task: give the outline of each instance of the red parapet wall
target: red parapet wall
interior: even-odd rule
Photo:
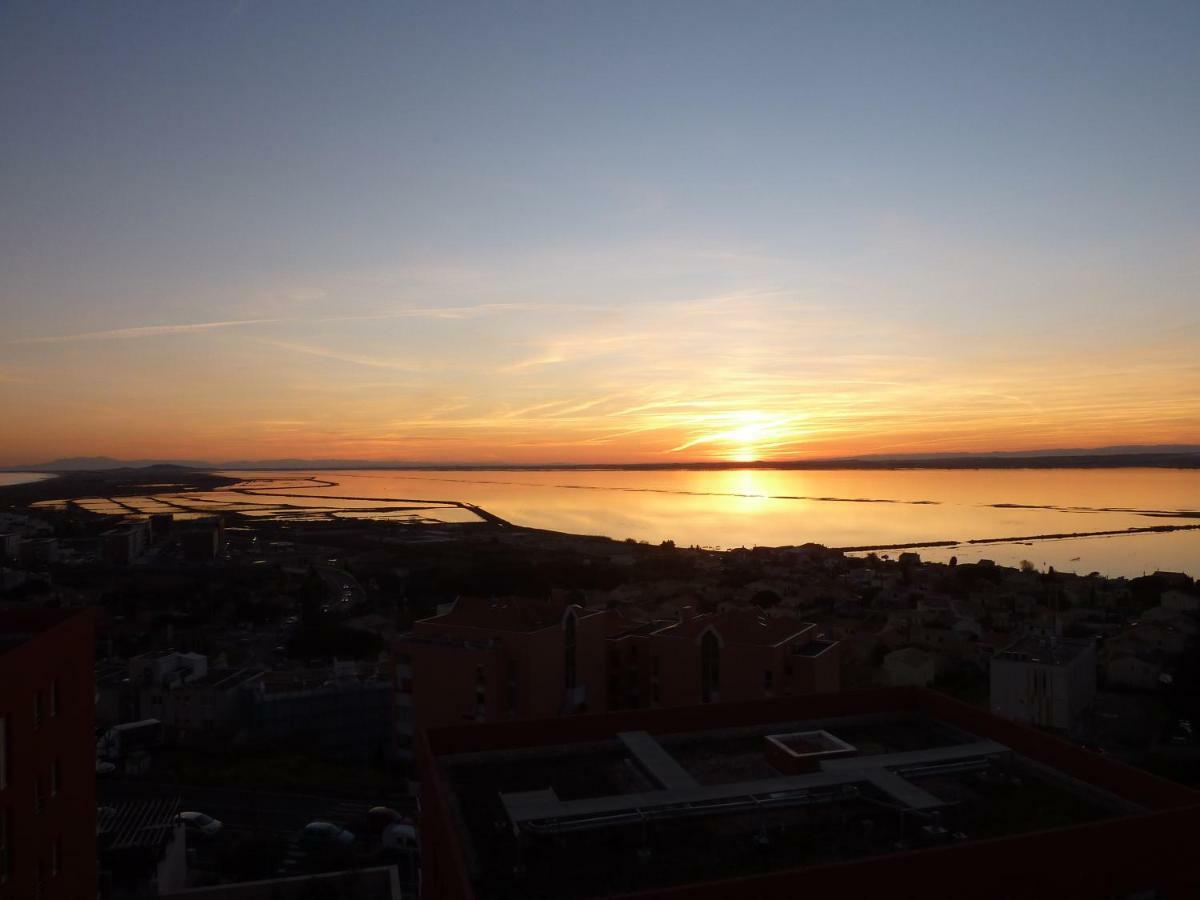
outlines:
[[[926,900],[984,900],[1104,898],[1114,900],[1154,889],[1159,900],[1200,899],[1200,867],[1191,846],[1200,830],[1200,792],[1115,762],[1056,737],[922,688],[891,688],[691,707],[628,711],[545,720],[442,727],[418,734],[417,757],[422,777],[424,894],[436,900],[467,900],[474,896],[452,814],[450,791],[438,771],[437,758],[462,753],[511,750],[609,740],[620,731],[643,730],[659,735],[735,728],[778,722],[904,712],[923,714],[1010,747],[1014,751],[1152,811],[1068,828],[776,872],[733,880],[687,884],[628,896],[669,900],[752,897],[756,900],[788,900],[822,891],[848,898],[880,896]]]

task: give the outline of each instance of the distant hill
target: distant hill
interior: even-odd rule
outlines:
[[[1134,445],[1079,449],[1054,449],[1025,451],[959,452],[896,454],[874,454],[839,458],[765,461],[753,463],[709,461],[641,463],[509,465],[493,463],[464,463],[295,458],[209,462],[193,460],[168,460],[158,459],[122,460],[109,457],[74,457],[36,464],[8,467],[0,471],[47,472],[91,472],[168,467],[178,470],[384,469],[493,470],[721,470],[745,468],[774,469],[882,469],[886,468],[937,469],[981,468],[1128,468],[1133,467],[1200,468],[1200,445]]]
[[[861,460],[932,460],[972,458],[977,459],[993,458],[998,459],[1062,457],[1097,457],[1175,454],[1200,454],[1200,445],[1180,444],[1176,445],[1122,445],[1083,449],[1055,449],[1012,451],[987,451],[975,452],[967,451],[932,453],[887,453],[862,455],[846,458]]]
[[[135,460],[123,460],[102,456],[96,457],[78,457],[58,459],[48,462],[22,466],[7,467],[5,471],[56,472],[99,471],[119,469],[132,469],[156,466],[166,466],[204,469],[211,468],[212,464],[201,461],[160,460],[151,459]]]

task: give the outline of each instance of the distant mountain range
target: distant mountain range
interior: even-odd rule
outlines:
[[[1121,445],[1082,449],[1052,449],[1017,451],[990,451],[898,454],[893,453],[860,455],[846,459],[867,460],[884,460],[990,458],[1005,459],[1016,458],[1132,456],[1172,454],[1200,454],[1200,445],[1180,444],[1158,445]]]
[[[48,462],[0,468],[10,472],[79,472],[128,468],[169,467],[205,470],[336,469],[419,469],[472,470],[493,469],[526,470],[614,469],[619,470],[772,468],[783,469],[856,468],[967,468],[1064,467],[1083,466],[1097,468],[1147,466],[1200,468],[1200,445],[1172,444],[1168,445],[1126,445],[1095,448],[1016,451],[875,454],[814,460],[768,461],[753,463],[705,462],[518,465],[511,464],[392,461],[369,461],[349,459],[285,459],[210,461],[162,459],[123,460],[105,456],[64,458]]]

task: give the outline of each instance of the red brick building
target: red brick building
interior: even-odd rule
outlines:
[[[411,631],[397,640],[397,740],[403,752],[416,728],[475,722],[539,718],[612,709],[675,706],[839,690],[841,669],[837,643],[818,639],[816,626],[794,619],[761,617],[753,613],[682,614],[674,620],[633,622],[616,610],[584,608],[562,593],[546,598],[459,598],[449,612],[416,622]]]
[[[35,898],[83,898],[95,896],[97,886],[94,713],[94,620],[90,610],[16,610],[0,609],[0,900]]]
[[[1190,900],[1200,895],[1200,868],[1190,847],[1200,825],[1200,793],[923,688],[895,688],[678,708],[634,710],[536,721],[449,726],[418,733],[416,755],[421,784],[422,896],[433,900],[569,900],[604,897],[679,900],[753,897],[757,900],[790,900],[798,896],[885,897],[901,900],[1062,900]]]
[[[411,697],[414,719],[422,727],[477,721],[540,718],[581,711],[606,709],[604,658],[607,619],[604,610],[587,610],[558,596],[541,600],[522,598],[460,598],[447,613],[415,623],[412,631],[397,640],[397,655],[402,674],[398,690],[402,698]]]
[[[840,656],[838,643],[817,638],[818,626],[792,618],[766,617],[745,610],[711,614],[691,614],[685,609],[676,620],[629,624],[615,610],[608,613],[607,655],[609,710],[680,706],[836,691],[840,689]]]

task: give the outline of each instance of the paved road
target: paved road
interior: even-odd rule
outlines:
[[[334,595],[336,600],[348,603],[357,603],[365,598],[366,592],[354,576],[347,572],[328,565],[318,564],[315,568],[323,581]]]

